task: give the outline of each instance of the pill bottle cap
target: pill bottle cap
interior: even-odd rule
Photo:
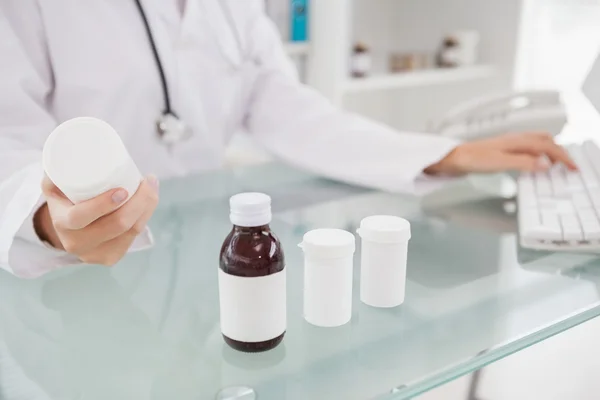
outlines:
[[[99,119],[88,117],[81,117],[69,120],[59,125],[48,137],[43,148],[43,166],[46,173],[56,186],[60,188],[65,194],[74,193],[78,197],[93,197],[109,189],[116,176],[122,173],[131,163],[129,155],[117,132],[107,123]]]
[[[357,231],[361,238],[370,241],[381,243],[392,243],[408,241],[411,237],[410,223],[405,219],[395,216],[377,215],[364,218],[361,222],[360,227]]]
[[[318,229],[307,232],[304,236],[303,241],[298,245],[303,249],[305,254],[316,257],[323,258],[335,258],[346,257],[353,254],[355,250],[355,238],[353,234],[347,231],[339,229]]]
[[[261,193],[242,193],[232,196],[230,199],[230,219],[232,223],[237,226],[248,227],[255,227],[269,224],[272,218],[271,209],[271,199],[268,195]]]

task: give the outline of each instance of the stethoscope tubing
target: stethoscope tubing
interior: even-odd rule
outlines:
[[[165,104],[164,105],[163,115],[172,115],[177,118],[179,118],[172,108],[170,94],[169,86],[164,67],[157,46],[156,41],[143,6],[140,0],[135,0],[136,5],[142,19],[157,69],[158,70],[161,83],[161,87]],[[234,38],[238,51],[242,58],[242,61],[239,65],[235,63],[221,51],[223,56],[232,66],[236,70],[240,68],[246,58],[247,58],[242,44],[242,40],[230,10],[226,4],[221,0],[216,0]]]

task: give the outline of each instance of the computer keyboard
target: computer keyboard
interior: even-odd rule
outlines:
[[[564,146],[578,167],[579,171],[570,171],[562,165],[554,165],[549,171],[543,172],[521,174],[518,181],[519,232],[522,247],[544,250],[585,251],[600,252],[600,149],[594,142],[588,141],[579,145]]]

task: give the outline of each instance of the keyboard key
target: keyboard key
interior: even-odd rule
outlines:
[[[551,168],[549,172],[553,194],[555,196],[560,197],[565,195],[569,192],[568,188],[568,184],[566,179],[565,172],[566,172],[564,166],[557,164]]]
[[[576,208],[571,201],[557,201],[554,209],[558,214],[563,215],[575,215],[577,214],[577,210]]]
[[[518,180],[518,203],[520,209],[531,208],[537,208],[537,203],[535,189],[533,179],[529,176],[521,175]]]
[[[584,239],[590,241],[596,240],[600,240],[600,222],[597,215],[596,211],[592,209],[587,210],[579,210],[578,213],[579,218],[583,231],[584,235]]]
[[[520,235],[526,238],[530,238],[534,240],[539,240],[558,241],[562,240],[562,234],[557,218],[556,223],[551,226],[543,226],[540,215],[536,210],[528,210],[526,211],[520,211],[519,216],[519,221]]]
[[[537,211],[531,210],[520,211],[519,216],[519,222],[520,234],[521,236],[535,240],[562,241],[562,233],[557,219],[555,224],[551,226],[546,226],[542,225],[541,216]]]
[[[586,151],[583,146],[576,146],[570,149],[570,154],[574,161],[578,167],[581,178],[585,184],[589,189],[594,189],[599,187],[599,183],[598,176],[594,170],[588,154],[590,150]]]
[[[596,212],[594,209],[582,209],[577,212],[579,219],[583,225],[587,223],[591,224],[596,223],[600,223]]]
[[[566,177],[568,189],[572,192],[575,191],[580,191],[585,190],[585,186],[579,172],[570,171],[566,173]]]
[[[550,212],[561,215],[564,214],[576,214],[576,209],[573,204],[570,198],[568,200],[559,198],[537,198],[537,209],[542,212],[545,211]]]
[[[545,173],[537,173],[535,177],[535,182],[536,192],[539,197],[552,197],[552,189],[550,181],[548,175]]]
[[[600,240],[600,224],[585,224],[587,225],[583,225],[583,227],[584,239],[588,241],[596,241]]]
[[[541,226],[534,227],[528,230],[519,233],[524,237],[529,239],[547,241],[563,241],[562,232],[560,228],[556,228],[539,225]]]
[[[524,192],[519,192],[518,197],[518,205],[520,210],[530,209],[534,209],[537,211],[538,204],[537,203],[537,199],[535,195],[536,194],[531,194]]]
[[[559,216],[557,213],[550,211],[542,211],[541,214],[541,219],[542,225],[549,227],[560,227]]]
[[[571,157],[577,166],[579,166],[579,162],[583,159],[585,159],[585,156],[583,152],[583,148],[579,145],[575,144],[576,145],[565,146],[564,148]]]
[[[537,226],[525,231],[524,236],[534,238],[541,240],[554,241],[562,241],[563,239],[562,231],[559,218],[557,214],[552,212],[547,212],[545,211],[541,213],[541,221],[542,225]]]
[[[563,147],[567,150],[567,151],[575,163],[579,166],[580,163],[585,162],[586,158],[582,145],[571,145]]]
[[[518,186],[519,194],[523,193],[521,192],[525,192],[528,194],[535,194],[535,186],[533,177],[529,175],[523,175],[518,178]]]
[[[581,177],[584,182],[585,186],[589,189],[587,190],[592,190],[596,189],[600,187],[598,179],[595,173],[591,170],[591,166],[588,166],[587,169],[583,169],[581,172]]]
[[[523,185],[526,187],[531,187],[533,188],[534,177],[532,173],[524,172],[518,178],[519,185]]]
[[[551,226],[555,225],[559,227],[559,223],[558,214],[552,211],[543,211],[541,212],[542,218],[542,225]]]
[[[593,208],[592,203],[587,193],[585,192],[577,192],[572,195],[572,201],[574,206],[579,209],[581,208],[585,209],[586,208]]]
[[[583,225],[584,235],[584,239],[588,241],[596,241],[600,240],[600,225],[585,225],[584,227]]]
[[[519,225],[522,230],[530,230],[541,225],[540,214],[535,210],[529,210],[525,211],[519,211]]]
[[[568,148],[568,152],[572,159],[576,164],[579,167],[588,163],[588,159],[582,145],[577,145],[573,146],[569,146]]]
[[[583,241],[583,233],[580,225],[579,220],[576,215],[564,215],[560,217],[560,221],[562,228],[564,241]]]
[[[600,190],[593,190],[589,192],[589,194],[590,198],[594,206],[594,208],[599,209],[600,209]]]

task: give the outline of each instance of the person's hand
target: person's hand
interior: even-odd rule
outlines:
[[[39,209],[34,218],[34,226],[41,239],[47,241],[54,247],[75,255],[84,263],[112,266],[122,258],[138,235],[143,232],[158,203],[158,181],[154,176],[146,177],[134,194],[124,206],[118,208],[128,197],[127,191],[121,188],[110,190],[92,199],[75,205],[69,201],[47,176],[43,179],[42,187],[47,203]]]
[[[425,169],[425,173],[432,174],[457,175],[474,172],[479,173],[491,173],[511,170],[522,171],[542,171],[549,168],[550,164],[561,163],[571,170],[577,170],[576,166],[564,149],[555,143],[551,135],[544,133],[525,133],[523,134],[510,134],[464,143],[458,146],[439,162]]]

